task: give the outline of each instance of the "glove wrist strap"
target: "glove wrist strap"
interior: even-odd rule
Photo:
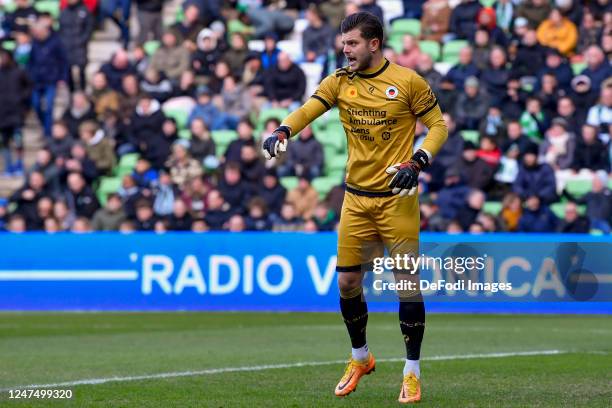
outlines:
[[[275,132],[280,132],[284,134],[287,139],[289,139],[291,135],[291,130],[288,126],[282,125],[281,125],[273,132],[277,133]]]
[[[429,157],[426,152],[422,151],[424,150],[419,149],[412,157],[410,161],[415,162],[418,166],[420,169],[424,169],[428,167],[430,163],[429,162]]]

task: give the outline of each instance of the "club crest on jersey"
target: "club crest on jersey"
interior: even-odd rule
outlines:
[[[398,89],[394,86],[390,86],[386,89],[385,93],[387,97],[391,99],[395,99],[398,95],[399,94]]]
[[[358,92],[356,87],[354,86],[349,86],[346,90],[346,96],[350,98],[354,98],[358,97]]]

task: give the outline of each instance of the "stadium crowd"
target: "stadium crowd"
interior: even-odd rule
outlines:
[[[61,0],[59,13],[45,11],[28,0],[2,1],[0,60],[0,135],[6,174],[24,175],[24,185],[0,203],[0,231],[198,231],[218,230],[329,231],[335,229],[344,194],[340,176],[332,188],[315,189],[316,180],[330,176],[327,141],[341,126],[311,126],[292,139],[284,159],[263,163],[260,142],[283,118],[268,114],[296,109],[305,100],[309,71],[303,67],[318,66],[316,82],[344,64],[338,25],[344,16],[359,10],[371,11],[389,26],[385,58],[419,72],[434,88],[449,128],[449,139],[428,170],[420,175],[422,230],[478,233],[491,231],[610,233],[612,206],[610,187],[612,104],[612,7],[607,0],[504,0],[492,1],[402,0],[403,14],[389,18],[376,0],[319,0],[249,1],[185,0],[173,24],[163,26],[164,0]],[[119,27],[121,48],[87,79],[88,47],[94,32],[108,18]],[[35,163],[24,170],[21,131],[30,110],[38,117],[45,146],[36,152]],[[70,90],[70,105],[63,114],[54,116],[57,89],[64,86]],[[291,38],[303,51],[281,49],[282,41]],[[111,192],[102,186],[108,179],[120,180]],[[416,147],[427,132],[418,125]],[[139,29],[135,37],[129,23],[137,20]],[[456,58],[448,58],[454,45]]]

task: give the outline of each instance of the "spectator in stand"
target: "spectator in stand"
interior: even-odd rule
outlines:
[[[565,204],[565,211],[564,218],[559,224],[558,228],[558,232],[565,233],[588,233],[590,229],[590,222],[588,218],[584,216],[579,214],[577,204],[571,201]]]
[[[233,75],[229,75],[223,79],[223,85],[221,90],[221,94],[216,97],[216,102],[220,107],[221,111],[226,113],[236,118],[247,117],[252,110],[253,101],[251,96]]]
[[[161,110],[160,103],[147,94],[143,94],[140,98],[137,106],[130,120],[129,132],[133,145],[137,148],[139,152],[143,154],[147,152],[149,143],[156,140],[164,122],[165,116]]]
[[[506,125],[501,111],[499,105],[493,103],[489,108],[486,117],[480,122],[479,132],[482,137],[487,136],[492,138],[498,143],[500,141],[505,139],[505,129]]]
[[[139,26],[139,31],[137,40],[138,44],[143,44],[150,40],[160,40],[162,36],[162,13],[164,0],[136,0],[137,8],[137,15]]]
[[[75,216],[74,212],[70,210],[65,200],[60,199],[55,201],[53,211],[53,216],[57,222],[61,231],[65,231],[71,229],[75,221],[76,216]]]
[[[122,203],[121,198],[117,193],[112,193],[107,198],[106,206],[96,211],[93,217],[91,226],[94,231],[118,231],[122,222],[126,220],[126,215],[122,208]]]
[[[599,46],[594,45],[587,48],[584,54],[584,58],[587,66],[581,73],[581,75],[585,75],[591,79],[591,88],[595,90],[606,87],[603,85],[606,80],[612,76],[612,68],[610,65],[610,61],[608,60]]]
[[[242,177],[249,185],[251,192],[255,190],[258,184],[263,177],[266,171],[265,166],[259,153],[254,144],[247,143],[242,146],[239,165]]]
[[[531,144],[524,153],[523,162],[519,169],[519,173],[512,188],[523,200],[531,196],[537,196],[539,200],[546,204],[552,203],[557,200],[555,174],[552,168],[547,164],[537,164],[538,145]]]
[[[525,0],[518,5],[516,13],[516,17],[523,17],[527,19],[529,27],[532,29],[536,29],[549,15],[552,9],[549,0]]]
[[[88,45],[94,29],[94,17],[81,0],[67,0],[68,6],[61,11],[59,18],[59,35],[67,54],[69,70],[68,81],[69,89],[72,91],[79,89],[84,90],[86,86],[85,75],[85,71],[88,61]],[[72,68],[78,69],[79,86],[76,88]]]
[[[561,118],[554,118],[550,128],[546,131],[545,140],[540,144],[539,151],[539,162],[548,164],[555,170],[563,170],[569,168],[574,159],[574,152],[576,148],[576,144],[575,135],[569,132],[569,126],[565,120]]]
[[[225,52],[222,58],[229,66],[231,75],[239,76],[243,69],[244,60],[245,60],[249,52],[247,42],[245,38],[241,33],[236,32],[231,34],[230,43],[230,49]]]
[[[323,148],[320,142],[315,138],[311,127],[309,126],[301,131],[297,140],[292,143],[288,146],[286,158],[283,164],[278,167],[278,172],[281,177],[290,176],[300,176],[304,174],[309,174],[312,178],[322,175],[324,157],[323,154]]]
[[[311,217],[318,202],[318,193],[312,186],[310,182],[310,175],[304,174],[299,177],[298,184],[295,189],[288,192],[286,199],[287,202],[292,204],[297,215],[303,219],[308,219]]]
[[[197,92],[197,102],[190,114],[188,120],[189,125],[194,119],[199,118],[203,120],[208,128],[212,130],[235,129],[238,123],[238,119],[236,116],[223,112],[221,112],[213,102],[212,97],[212,92],[208,86],[202,85]]]
[[[452,37],[462,39],[472,39],[477,28],[476,18],[482,6],[480,4],[477,0],[462,0],[452,11],[450,17],[450,33]]]
[[[212,30],[205,28],[197,35],[197,50],[191,55],[191,67],[197,76],[207,77],[211,76],[214,71],[214,67],[221,57],[221,53],[217,46],[217,41]]]
[[[434,63],[432,58],[429,54],[425,53],[420,53],[417,63],[416,71],[420,75],[427,81],[434,92],[438,93],[440,85],[442,79],[442,75],[434,69]]]
[[[484,205],[485,199],[485,195],[481,190],[474,189],[468,194],[467,199],[463,206],[457,211],[456,219],[464,230],[468,230],[471,224],[475,222]]]
[[[241,169],[239,163],[233,162],[229,162],[224,166],[222,177],[218,183],[218,189],[223,197],[224,201],[228,203],[232,211],[236,213],[244,213],[246,210],[246,206],[249,200],[253,195],[253,190],[248,182],[242,178]]]
[[[499,219],[500,218],[503,225],[505,231],[514,232],[517,230],[520,218],[521,218],[523,209],[522,208],[521,198],[515,193],[509,191],[504,197],[502,203],[502,208]]]
[[[204,24],[200,10],[197,5],[192,2],[186,2],[183,4],[184,12],[184,17],[182,21],[178,22],[171,26],[171,29],[177,33],[179,41],[191,52],[195,51],[196,45],[197,37],[201,30],[205,28],[208,24]]]
[[[493,7],[484,7],[479,10],[476,18],[478,30],[484,30],[487,32],[488,36],[493,44],[503,47],[506,47],[508,42],[508,38],[502,29],[498,27],[497,23],[496,12]]]
[[[152,168],[150,163],[144,158],[139,158],[136,163],[135,167],[132,171],[131,175],[135,183],[143,190],[147,190],[151,191],[153,187],[158,184],[158,174],[156,170]]]
[[[471,42],[473,46],[473,62],[480,71],[487,69],[489,60],[489,56],[491,49],[495,45],[491,43],[491,40],[487,31],[483,29],[479,29],[475,32],[473,41]]]
[[[592,13],[586,10],[583,15],[581,24],[579,26],[579,30],[577,50],[578,53],[584,53],[590,46],[597,45],[602,37],[603,30],[596,20]]]
[[[190,183],[179,193],[178,193],[188,206],[190,212],[195,219],[200,219],[204,217],[206,206],[206,199],[209,192],[213,189],[213,185],[202,177],[197,177],[192,179]]]
[[[189,142],[182,139],[175,142],[172,147],[172,153],[165,166],[170,169],[171,178],[173,183],[182,189],[193,179],[201,176],[203,172],[201,163],[191,157],[188,151],[189,147]]]
[[[503,152],[506,153],[509,149],[513,148],[517,148],[520,154],[522,155],[532,143],[528,137],[523,134],[522,128],[519,122],[515,120],[508,122],[506,129],[507,139],[502,143],[501,147]]]
[[[67,178],[67,188],[64,196],[69,208],[78,217],[82,217],[91,218],[100,206],[98,200],[90,186],[86,184],[86,181],[80,173],[73,172],[69,174]]]
[[[305,75],[299,67],[291,61],[289,54],[281,51],[278,56],[278,60],[277,65],[267,70],[265,76],[265,91],[272,107],[278,107],[287,108],[294,111],[300,104],[305,93],[306,81]]]
[[[16,206],[14,213],[23,216],[25,220],[32,220],[36,218],[37,202],[43,197],[49,196],[49,193],[43,173],[36,171],[32,171],[23,186],[13,193],[8,201]]]
[[[136,202],[135,207],[136,212],[134,224],[137,231],[154,231],[155,225],[159,219],[154,213],[150,202],[146,199],[140,199]]]
[[[534,142],[539,144],[542,140],[542,137],[546,129],[546,119],[542,111],[541,102],[538,98],[532,96],[527,99],[526,105],[526,109],[522,114],[520,118],[520,123],[524,133]]]
[[[172,213],[173,209],[174,198],[179,196],[179,192],[172,183],[170,175],[164,170],[159,172],[158,181],[153,188],[154,201],[153,205],[154,211],[158,216],[164,217]]]
[[[99,8],[100,10],[100,18],[102,21],[109,17],[117,26],[121,33],[121,39],[123,47],[127,49],[130,38],[130,29],[129,25],[131,8],[131,0],[100,0]]]
[[[88,184],[92,184],[98,176],[98,172],[95,163],[88,157],[86,147],[82,142],[78,141],[71,146],[70,156],[64,159],[65,158],[56,159],[56,164],[61,171],[60,176],[64,183],[69,173],[73,172],[80,173],[85,179]]]
[[[190,67],[190,55],[188,50],[180,44],[174,31],[168,30],[163,35],[161,45],[155,52],[151,58],[150,67],[162,73],[171,80],[175,81],[179,79],[180,75]]]
[[[441,41],[444,35],[448,33],[451,13],[451,9],[448,4],[448,0],[426,0],[422,6],[423,13],[421,19],[421,39],[439,42]]]
[[[473,61],[473,50],[470,46],[462,48],[459,52],[459,62],[450,69],[447,74],[446,77],[452,80],[456,89],[462,89],[465,81],[468,77],[479,77],[480,72]]]
[[[510,75],[510,71],[506,68],[507,62],[506,55],[504,49],[500,47],[493,47],[489,56],[489,64],[488,69],[482,72],[481,79],[483,85],[487,92],[493,99],[495,103],[498,103],[505,92]]]
[[[455,122],[451,115],[447,113],[442,114],[448,130],[448,136],[446,141],[442,146],[431,165],[426,171],[427,173],[431,175],[431,180],[428,184],[429,191],[437,191],[444,185],[444,174],[447,169],[455,165],[460,159],[463,151],[464,141],[460,133],[457,131]]]
[[[538,73],[543,67],[545,63],[545,48],[538,43],[536,31],[528,29],[522,38],[516,52],[512,67],[512,72],[517,78],[526,77],[536,77]]]
[[[53,200],[49,197],[42,197],[37,201],[36,217],[31,220],[26,220],[26,225],[28,230],[33,231],[40,231],[44,230],[44,220],[52,215],[53,207]]]
[[[599,103],[593,106],[589,109],[586,121],[589,125],[597,127],[599,131],[599,137],[604,143],[608,143],[610,140],[610,124],[612,124],[612,77],[603,83],[600,93]]]
[[[564,92],[558,88],[557,80],[553,73],[547,73],[543,75],[541,83],[541,88],[537,95],[542,104],[542,109],[545,118],[555,117],[555,114],[558,100]]]
[[[154,68],[150,67],[144,72],[144,76],[140,83],[140,89],[146,94],[150,95],[152,99],[154,99],[161,103],[163,103],[173,96],[174,89],[171,81],[167,78],[163,72],[159,72]]]
[[[456,218],[457,213],[464,204],[471,187],[466,186],[462,180],[461,175],[458,169],[454,167],[446,169],[444,180],[444,186],[438,193],[436,203],[440,210],[440,215],[446,220],[452,220]]]
[[[280,212],[280,216],[273,216],[273,231],[278,232],[287,232],[298,231],[302,230],[304,221],[297,213],[294,204],[288,202],[284,202]]]
[[[306,62],[316,62],[323,65],[329,49],[332,48],[332,42],[334,39],[334,31],[327,22],[319,7],[312,3],[307,9],[305,15],[308,25],[302,34],[302,41],[303,57]]]
[[[267,171],[257,191],[257,196],[261,197],[265,202],[267,207],[272,214],[280,214],[282,204],[285,200],[287,192],[285,188],[280,184],[275,171],[273,169]]]
[[[137,69],[130,63],[128,53],[123,49],[118,49],[113,55],[110,61],[102,65],[101,69],[99,70],[107,76],[109,87],[117,91],[122,91],[122,86],[123,78],[129,75],[137,75]]]
[[[457,100],[456,112],[455,115],[457,124],[460,129],[477,130],[487,113],[489,105],[489,97],[485,90],[480,89],[480,81],[475,77],[468,77],[465,82],[464,88],[464,92],[460,94]]]
[[[102,117],[104,113],[108,111],[119,112],[120,100],[120,94],[115,90],[110,88],[108,82],[106,75],[103,72],[99,71],[94,74],[91,83],[91,92],[88,94],[90,99],[93,103],[95,112],[98,117]]]
[[[79,127],[79,139],[85,144],[88,156],[94,163],[99,174],[104,174],[109,175],[116,163],[116,158],[114,150],[114,141],[106,137],[103,131],[95,121],[85,121]]]
[[[204,219],[210,230],[222,230],[224,226],[233,213],[230,210],[230,205],[224,201],[222,194],[217,190],[211,190],[207,197],[207,210]]]
[[[385,22],[383,9],[377,4],[377,0],[361,0],[359,9],[362,11],[368,12],[374,15],[383,23]]]
[[[472,188],[480,190],[487,191],[491,186],[493,179],[495,168],[482,159],[478,157],[478,150],[473,142],[467,141],[464,145],[462,157],[461,161],[456,164],[458,168],[462,179],[465,180],[467,185]]]
[[[538,195],[532,194],[526,198],[525,205],[521,218],[520,218],[517,230],[519,232],[553,232],[556,230],[558,223],[558,219],[551,211],[547,205],[542,203]]]
[[[27,32],[36,21],[39,15],[38,11],[33,7],[30,0],[15,0],[15,9],[12,13],[7,13],[3,26],[9,34],[13,34],[17,32]]]
[[[402,48],[402,52],[397,56],[396,63],[402,66],[412,69],[416,69],[418,63],[421,55],[421,51],[419,47],[418,43],[412,35],[408,34],[403,36],[402,41],[403,46]]]
[[[248,208],[248,216],[245,218],[246,230],[253,231],[270,231],[272,228],[272,221],[269,214],[265,200],[260,197],[254,197],[249,201]]]
[[[278,39],[278,35],[274,32],[270,32],[265,34],[264,41],[264,49],[261,54],[260,57],[262,64],[263,69],[266,70],[270,69],[276,66],[278,61],[278,55],[280,51],[277,46]]]
[[[569,90],[571,86],[571,81],[573,77],[573,73],[570,64],[564,59],[562,54],[558,50],[551,48],[546,51],[546,55],[545,64],[538,74],[538,81],[537,88],[542,87],[543,77],[544,75],[549,74],[555,78],[560,88],[565,91]]]
[[[578,123],[583,123],[587,121],[587,117],[589,110],[597,101],[598,94],[592,89],[590,78],[585,75],[578,75],[572,80],[571,85],[572,88],[568,95],[572,100],[576,109],[575,115]],[[598,126],[599,122],[595,125]]]
[[[501,157],[501,151],[497,144],[495,138],[490,136],[485,135],[480,138],[480,147],[477,152],[477,157],[487,163],[491,167],[495,170],[499,165]]]
[[[439,89],[437,91],[436,95],[442,111],[445,112],[449,112],[454,114],[456,107],[456,102],[458,97],[459,91],[456,87],[452,79],[447,76],[441,77]]]
[[[82,124],[87,121],[96,121],[97,117],[92,105],[86,95],[83,91],[77,91],[72,94],[71,102],[71,106],[64,114],[62,119],[67,126],[71,136],[75,138],[79,136],[79,129]]]
[[[581,133],[581,128],[579,124],[578,118],[576,116],[576,109],[573,100],[569,97],[565,96],[558,99],[557,103],[556,116],[565,120],[568,124],[570,131],[576,135]]]
[[[190,231],[192,227],[193,219],[187,208],[184,201],[180,199],[176,199],[173,204],[173,210],[172,214],[168,218],[168,229],[174,231]]]
[[[206,125],[202,119],[197,118],[193,120],[190,127],[191,137],[189,151],[193,158],[202,164],[207,159],[211,157],[215,157],[216,151],[215,144],[211,137],[210,132],[207,128]]]
[[[578,40],[578,32],[575,24],[563,15],[560,10],[555,8],[550,11],[547,19],[540,23],[537,29],[537,37],[540,44],[556,49],[567,57],[572,56]]]
[[[52,195],[55,196],[61,191],[60,174],[60,170],[53,160],[53,155],[49,149],[44,148],[36,151],[36,161],[28,170],[27,175],[34,171],[41,172],[46,180],[47,191]]]
[[[41,22],[37,22],[32,27],[32,32],[33,38],[32,49],[28,65],[28,69],[29,75],[34,85],[32,97],[32,105],[36,112],[43,128],[44,135],[50,138],[53,119],[53,110],[58,83],[65,83],[68,78],[68,63],[65,51],[59,38],[51,29]]]
[[[31,84],[26,74],[21,68],[17,67],[10,53],[0,48],[0,88],[3,92],[0,92],[0,150],[2,150],[4,162],[4,173],[7,175],[19,175],[23,173],[23,151],[20,134],[28,109],[31,92]],[[14,157],[13,150],[16,152]]]
[[[582,126],[581,138],[577,143],[571,167],[575,172],[583,171],[594,172],[601,172],[606,173],[610,171],[610,159],[606,147],[597,136],[598,129],[594,126],[586,124]]]
[[[239,162],[240,160],[242,148],[245,144],[250,144],[255,145],[255,140],[253,134],[253,130],[254,126],[248,118],[243,118],[238,124],[237,129],[238,139],[234,140],[229,144],[225,153],[224,158],[225,162]]]
[[[592,190],[580,198],[575,197],[564,191],[565,196],[579,204],[586,204],[586,214],[590,220],[591,228],[598,229],[607,234],[611,233],[612,213],[612,192],[606,186],[608,179],[608,174],[600,173],[593,177],[592,186]]]

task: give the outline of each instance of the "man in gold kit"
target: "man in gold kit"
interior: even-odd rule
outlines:
[[[352,352],[345,372],[335,390],[336,396],[346,396],[355,390],[361,377],[374,371],[375,360],[366,343],[367,307],[363,293],[363,278],[368,266],[376,255],[381,256],[385,247],[391,256],[404,254],[417,255],[419,234],[418,176],[420,171],[428,166],[447,138],[447,131],[437,99],[426,81],[412,70],[391,63],[382,56],[383,28],[378,18],[368,12],[359,12],[345,17],[341,26],[343,50],[349,65],[337,70],[323,80],[315,93],[302,107],[290,114],[263,144],[264,155],[269,159],[286,151],[288,139],[335,105],[339,108],[340,118],[348,139],[348,157],[346,177],[346,192],[338,228],[337,267],[341,312],[351,340]],[[422,296],[416,284],[416,290],[398,291],[400,328],[406,345],[406,360],[398,402],[411,403],[420,401],[421,393],[419,360],[425,322],[425,310]],[[420,149],[413,153],[415,126],[418,119],[430,130]],[[418,271],[402,271],[395,269],[395,281],[406,279],[418,282]]]

